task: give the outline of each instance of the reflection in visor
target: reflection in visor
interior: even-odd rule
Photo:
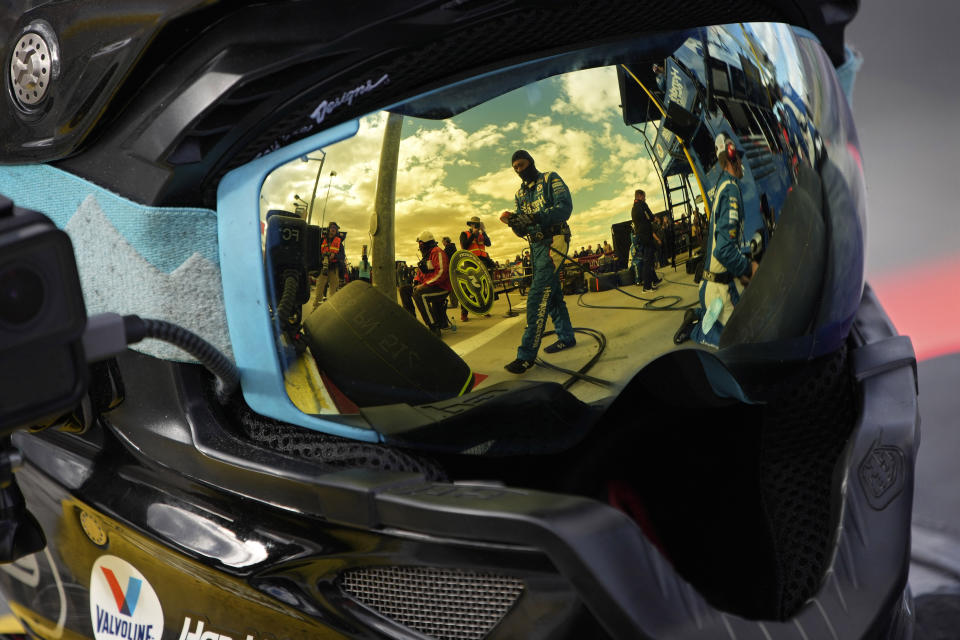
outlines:
[[[589,403],[610,398],[648,362],[679,347],[734,352],[747,345],[791,344],[806,358],[822,324],[849,321],[823,297],[840,261],[830,253],[839,245],[860,252],[857,193],[844,210],[823,206],[821,170],[828,161],[842,182],[859,186],[858,170],[849,158],[845,106],[833,79],[820,71],[819,47],[776,25],[732,25],[699,29],[526,65],[451,87],[361,118],[357,135],[276,170],[263,184],[261,200],[264,258],[277,339],[291,400],[305,413],[351,413],[368,406],[431,403],[521,380],[562,383],[578,400]],[[369,265],[360,255],[369,244]]]

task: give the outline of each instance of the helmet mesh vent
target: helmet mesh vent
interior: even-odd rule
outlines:
[[[356,468],[395,472],[422,473],[428,481],[446,481],[446,473],[432,460],[399,449],[378,444],[361,442],[279,422],[253,412],[241,399],[228,405],[229,416],[241,435],[259,446],[287,455],[310,460],[316,464],[318,471],[325,472]]]
[[[478,640],[486,636],[499,622],[519,598],[524,588],[522,580],[506,576],[463,570],[422,567],[398,567],[394,566],[350,570],[339,576],[340,587],[356,601],[402,625],[439,640]]]
[[[843,349],[811,365],[803,382],[786,384],[780,397],[771,404],[765,425],[761,470],[764,498],[777,555],[779,582],[779,618],[785,619],[793,615],[810,598],[816,594],[830,562],[832,545],[837,531],[833,502],[835,472],[855,424],[856,412],[856,392],[847,362],[847,349]]]

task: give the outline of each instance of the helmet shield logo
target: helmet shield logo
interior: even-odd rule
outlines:
[[[290,400],[305,414],[333,416],[385,403],[384,389],[398,390],[389,401],[443,401],[518,380],[563,383],[575,399],[588,404],[616,394],[643,366],[676,349],[712,350],[743,385],[744,362],[801,360],[836,349],[855,308],[837,304],[844,287],[859,287],[862,263],[862,184],[849,108],[818,45],[781,25],[739,24],[695,29],[571,53],[458,82],[374,113],[358,114],[356,130],[320,144],[303,163],[300,152],[267,176],[259,191],[262,258],[274,344]],[[314,230],[334,219],[342,226],[335,243]],[[344,346],[336,357],[317,358],[310,344]],[[518,148],[536,158],[535,171],[511,163]],[[314,190],[314,201],[297,212],[293,196]],[[366,244],[370,275],[357,270]],[[372,377],[389,362],[394,378]],[[298,228],[299,234],[273,234],[272,229]],[[391,305],[390,313],[363,305]],[[416,242],[429,236],[450,243]]]
[[[875,509],[882,510],[899,495],[903,485],[905,470],[904,454],[902,450],[895,446],[889,445],[881,445],[877,441],[859,465],[859,476],[869,504]]]

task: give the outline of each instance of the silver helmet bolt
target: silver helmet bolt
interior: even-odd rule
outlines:
[[[10,65],[10,74],[11,84],[14,96],[21,106],[30,107],[37,105],[44,99],[50,84],[52,65],[50,49],[44,37],[34,32],[28,32],[19,39],[15,46]]]

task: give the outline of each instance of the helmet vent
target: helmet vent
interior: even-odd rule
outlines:
[[[478,640],[484,637],[498,624],[519,598],[524,588],[522,580],[506,576],[464,570],[427,567],[398,567],[394,566],[358,569],[342,573],[338,579],[341,589],[357,602],[402,625],[439,640]]]
[[[761,490],[776,553],[777,572],[779,577],[777,618],[785,619],[795,614],[819,589],[831,560],[837,525],[835,475],[856,420],[856,390],[847,362],[846,347],[811,364],[804,382],[791,381],[783,386],[783,394],[769,405],[762,443],[763,454],[760,460]]]
[[[260,446],[283,454],[313,461],[320,473],[346,469],[370,469],[378,471],[417,473],[423,474],[427,481],[446,481],[446,475],[441,468],[429,459],[410,454],[402,450],[382,445],[355,441],[275,421],[254,413],[242,401],[231,405],[233,416],[241,432],[247,439]]]

